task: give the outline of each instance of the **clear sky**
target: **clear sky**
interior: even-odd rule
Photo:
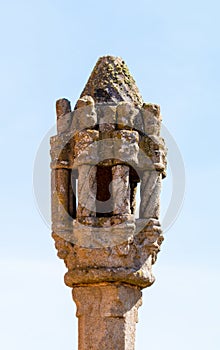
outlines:
[[[74,304],[71,299],[71,291],[63,284],[64,264],[57,257],[50,234],[50,230],[39,215],[33,193],[32,177],[35,157],[42,139],[55,123],[55,100],[65,96],[74,104],[83,88],[91,71],[99,56],[109,54],[123,57],[136,81],[144,100],[160,104],[165,126],[174,137],[184,160],[186,175],[186,188],[184,205],[176,222],[165,234],[165,239],[154,270],[156,277],[155,284],[143,292],[143,305],[139,310],[139,320],[137,331],[136,349],[203,350],[216,350],[220,349],[219,328],[220,260],[219,256],[220,232],[218,221],[220,192],[219,183],[220,170],[219,139],[220,62],[219,19],[220,6],[218,0],[186,0],[112,1],[28,0],[8,0],[0,3],[1,80],[0,91],[1,107],[1,188],[0,303],[0,348],[6,350],[61,350],[77,350],[77,330]],[[162,212],[165,213],[172,189],[172,174],[168,171],[168,178],[164,182]],[[42,191],[47,191],[48,178],[38,180],[42,182]]]

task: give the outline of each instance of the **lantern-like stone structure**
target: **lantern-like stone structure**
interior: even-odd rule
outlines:
[[[71,110],[70,102],[65,99],[58,100],[56,105],[57,117],[57,135],[51,138],[51,161],[52,223],[52,233],[59,256],[65,263],[68,270],[65,276],[65,284],[73,289],[73,298],[76,304],[79,329],[78,350],[135,350],[135,329],[138,308],[141,304],[141,289],[150,286],[154,281],[152,266],[154,264],[163,239],[159,216],[161,180],[166,176],[166,151],[164,140],[160,137],[161,117],[159,106],[143,102],[134,80],[130,74],[126,65],[119,57],[106,56],[99,59],[74,109]],[[138,215],[136,205],[136,199],[140,203]]]

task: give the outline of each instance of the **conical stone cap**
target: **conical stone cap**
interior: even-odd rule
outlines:
[[[103,57],[99,58],[80,97],[87,95],[91,96],[96,103],[102,102],[103,103],[117,103],[121,101],[126,101],[132,103],[138,107],[142,107],[143,101],[135,82],[128,69],[124,61],[120,57],[106,56]]]

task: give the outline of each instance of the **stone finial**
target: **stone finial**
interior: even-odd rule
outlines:
[[[134,80],[130,73],[128,68],[124,61],[119,57],[105,56],[100,58],[95,66],[85,87],[81,95],[82,96],[87,95],[92,96],[95,102],[108,102],[117,103],[121,101],[125,101],[130,102],[137,106],[141,106],[143,102],[141,96]]]
[[[137,319],[137,310],[141,303],[141,289],[150,286],[154,281],[152,266],[155,262],[163,239],[159,218],[161,181],[166,174],[166,148],[163,140],[160,136],[161,118],[159,106],[143,102],[135,82],[121,58],[106,56],[99,59],[73,111],[68,100],[64,99],[57,101],[57,121],[58,135],[51,137],[52,199],[52,222],[53,236],[59,257],[63,259],[68,270],[65,276],[65,284],[73,289],[73,297],[77,306],[77,316],[79,320],[79,350],[94,349],[134,350],[135,326]],[[136,212],[137,188],[140,188],[140,206],[139,213]]]

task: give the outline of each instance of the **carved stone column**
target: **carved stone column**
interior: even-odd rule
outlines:
[[[154,281],[152,267],[156,260],[163,238],[159,220],[159,198],[162,178],[166,175],[166,148],[160,134],[161,116],[159,106],[150,104],[144,104],[136,85],[125,64],[120,58],[108,56],[99,59],[73,111],[68,100],[62,99],[57,102],[57,118],[58,134],[51,138],[52,229],[58,256],[64,260],[67,270],[64,280],[66,285],[73,289],[73,298],[77,306],[79,342],[78,350],[135,350],[135,329],[138,318],[138,308],[141,304],[141,289],[150,286]],[[139,217],[134,217],[137,185],[140,181],[140,210]]]
[[[161,174],[155,171],[154,171],[148,170],[150,171],[144,171],[141,178],[140,193],[141,198],[140,209],[140,217],[143,218],[154,218],[158,219],[159,217],[159,210],[160,210],[159,206],[160,202],[159,199],[161,188]]]
[[[129,174],[129,167],[124,165],[117,165],[112,167],[113,189],[113,195],[114,201],[113,214],[116,215],[124,215],[129,214],[131,213],[130,206],[130,195]]]
[[[78,168],[78,202],[77,217],[79,218],[86,217],[95,216],[96,208],[96,193],[97,189],[96,176],[96,168],[95,166],[91,166],[86,164],[87,165],[80,165]]]

